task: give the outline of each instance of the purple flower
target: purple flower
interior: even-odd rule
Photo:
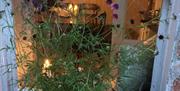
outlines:
[[[115,8],[116,10],[119,9],[119,4],[115,3],[114,2],[111,6],[111,7],[114,11]]]
[[[43,10],[43,6],[42,1],[38,0],[31,0],[31,1],[33,5],[37,10],[38,11],[42,11]]]
[[[113,18],[116,19],[118,19],[118,14],[113,14]]]
[[[106,0],[106,2],[109,6],[110,5],[112,4],[112,0]]]
[[[41,6],[42,6],[42,2],[39,0],[31,0],[32,3],[35,8],[37,8]]]

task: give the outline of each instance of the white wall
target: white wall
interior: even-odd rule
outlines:
[[[0,0],[0,9],[2,17],[0,20],[0,91],[17,91],[17,83],[16,68],[16,64],[15,49],[13,49],[14,47],[14,39],[13,22],[13,16],[10,14],[12,13],[11,8],[11,0]]]
[[[163,0],[163,4],[160,22],[158,34],[158,36],[161,35],[165,36],[164,37],[164,39],[157,39],[157,47],[158,55],[156,55],[154,63],[153,76],[152,80],[151,91],[179,91],[179,89],[177,90],[173,90],[173,84],[174,80],[178,77],[180,77],[180,61],[178,60],[177,59],[177,41],[180,40],[180,36],[179,35],[180,33],[180,0]],[[179,42],[180,44],[180,41]]]

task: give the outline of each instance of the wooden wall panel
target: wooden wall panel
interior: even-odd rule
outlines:
[[[28,47],[32,45],[32,44],[30,40],[31,40],[31,36],[32,30],[31,32],[31,27],[27,24],[25,19],[29,17],[32,12],[30,11],[30,7],[28,7],[28,4],[24,2],[26,1],[20,0],[13,0],[13,4],[14,18],[14,29],[16,36],[15,35],[16,39],[15,37],[16,45],[16,51],[17,61],[18,65],[19,65],[17,69],[18,71],[18,79],[21,79],[24,74],[26,71],[25,72],[26,67],[24,66],[27,61],[26,60],[33,60],[30,58],[34,58],[32,57],[33,55],[32,50]],[[23,59],[23,56],[26,57],[27,57],[27,59],[25,58]],[[21,57],[22,59],[20,59]]]
[[[149,0],[138,0],[138,3],[137,0],[128,0],[127,13],[126,20],[126,24],[127,28],[126,26],[127,32],[129,28],[130,29],[138,30],[138,28],[134,28],[140,25],[142,17],[139,12],[141,11],[145,11],[148,9],[148,5],[147,1]],[[131,20],[135,21],[134,22],[134,24],[131,24]]]

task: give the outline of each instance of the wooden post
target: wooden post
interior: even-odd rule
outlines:
[[[155,4],[154,8],[153,9],[153,10],[157,10],[161,9],[162,3],[163,0],[154,0]]]
[[[113,12],[114,13],[118,14],[118,19],[113,19],[114,30],[112,32],[112,51],[113,51],[112,55],[114,56],[116,54],[119,49],[119,45],[120,45],[123,39],[123,33],[125,30],[125,23],[127,10],[127,6],[128,0],[117,0],[117,2],[119,5],[119,9]]]
[[[125,22],[126,16],[127,6],[128,0],[118,0],[116,1],[119,5],[119,9],[115,11],[113,11],[113,13],[118,14],[118,19],[113,19],[113,25],[114,27],[112,32],[111,47],[112,52],[111,53],[111,57],[113,61],[115,57],[115,61],[116,60],[118,51],[119,51],[119,47],[123,39],[123,35],[125,28]],[[116,79],[113,79],[112,83],[112,87],[114,88],[118,88],[114,86],[117,86],[115,85],[117,80],[117,77],[119,74],[118,68],[120,67],[115,67],[112,71],[113,77]],[[117,64],[116,66],[118,66]]]

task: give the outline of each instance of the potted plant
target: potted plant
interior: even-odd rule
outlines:
[[[119,70],[118,87],[119,91],[148,91],[150,88],[151,80],[152,70],[152,66],[154,57],[153,53],[154,47],[141,44],[139,44],[135,46],[127,46],[129,45],[121,46],[120,48],[120,52],[118,60],[119,64]]]

